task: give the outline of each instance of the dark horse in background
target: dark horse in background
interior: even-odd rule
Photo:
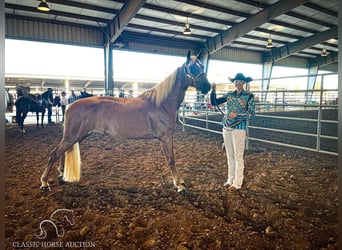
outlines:
[[[79,99],[91,97],[95,96],[94,95],[89,93],[85,91],[81,91],[80,94]]]
[[[46,110],[49,104],[55,106],[59,105],[60,107],[60,103],[57,103],[61,100],[58,97],[54,98],[53,103],[49,103],[52,101],[49,101],[47,95],[48,97],[47,91],[42,94],[30,94],[21,96],[17,99],[15,103],[16,109],[16,121],[22,132],[26,132],[24,128],[24,121],[27,116],[27,112],[32,112],[36,113],[37,124],[37,128],[39,128],[39,113],[41,113],[41,123],[40,125],[43,129],[44,125],[44,117]]]
[[[176,128],[176,118],[177,112],[184,98],[186,90],[191,86],[199,90],[205,94],[210,90],[211,86],[204,71],[204,67],[200,61],[199,56],[191,56],[189,50],[185,63],[179,67],[159,84],[136,97],[132,98],[120,98],[105,96],[97,96],[85,98],[72,103],[66,111],[65,116],[63,137],[58,145],[51,151],[47,166],[41,177],[41,190],[50,190],[48,181],[50,172],[54,163],[60,158],[59,175],[59,183],[68,182],[76,182],[80,180],[81,167],[81,161],[79,147],[80,142],[93,132],[97,132],[120,139],[156,139],[160,141],[167,163],[171,171],[173,179],[173,183],[177,191],[182,194],[187,194],[184,182],[176,169],[173,148],[173,134]]]

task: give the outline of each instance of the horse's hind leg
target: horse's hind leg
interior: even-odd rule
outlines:
[[[24,112],[20,118],[20,125],[19,125],[23,133],[25,133],[26,132],[24,128],[24,121],[27,115],[27,112]]]
[[[65,182],[63,178],[64,171],[65,155],[66,154],[62,154],[61,158],[60,156],[60,161],[58,171],[59,175],[58,176],[58,184],[61,185],[65,184]]]
[[[52,169],[54,163],[60,158],[65,158],[63,157],[62,157],[67,150],[75,143],[75,141],[69,142],[62,139],[62,140],[56,147],[56,148],[51,151],[50,156],[48,161],[48,165],[44,171],[41,177],[41,185],[40,189],[45,191],[49,191],[50,189],[48,181],[48,177]]]

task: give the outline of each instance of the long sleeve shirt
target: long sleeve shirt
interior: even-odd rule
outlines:
[[[68,102],[70,104],[77,100],[79,98],[75,95],[71,95],[70,97],[69,95]]]
[[[64,96],[62,96],[60,101],[61,105],[66,106],[68,103],[68,99]]]
[[[211,92],[211,104],[215,106],[219,105],[226,102],[226,108],[227,114],[225,114],[222,120],[222,127],[228,127],[236,129],[246,129],[246,121],[248,117],[251,118],[255,116],[255,106],[254,95],[247,91],[243,90],[239,95],[236,91],[228,93],[222,97],[218,98],[216,96],[216,92],[214,91]],[[237,113],[237,118],[229,119],[228,115],[232,113]]]

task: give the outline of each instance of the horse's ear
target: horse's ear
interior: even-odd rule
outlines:
[[[191,58],[191,53],[190,49],[187,53],[187,64],[190,62]]]
[[[197,59],[201,61],[202,57],[201,59],[202,55],[202,53],[201,50],[197,56]]]

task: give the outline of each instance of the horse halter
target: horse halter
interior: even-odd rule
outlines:
[[[197,59],[195,63],[191,63],[188,65],[185,64],[184,67],[184,71],[186,75],[186,77],[190,79],[194,82],[197,82],[199,78],[203,75],[205,75],[205,73],[202,69],[201,72],[196,75],[193,75],[190,71],[190,66],[194,65],[194,64],[200,68],[204,67],[203,66]]]

